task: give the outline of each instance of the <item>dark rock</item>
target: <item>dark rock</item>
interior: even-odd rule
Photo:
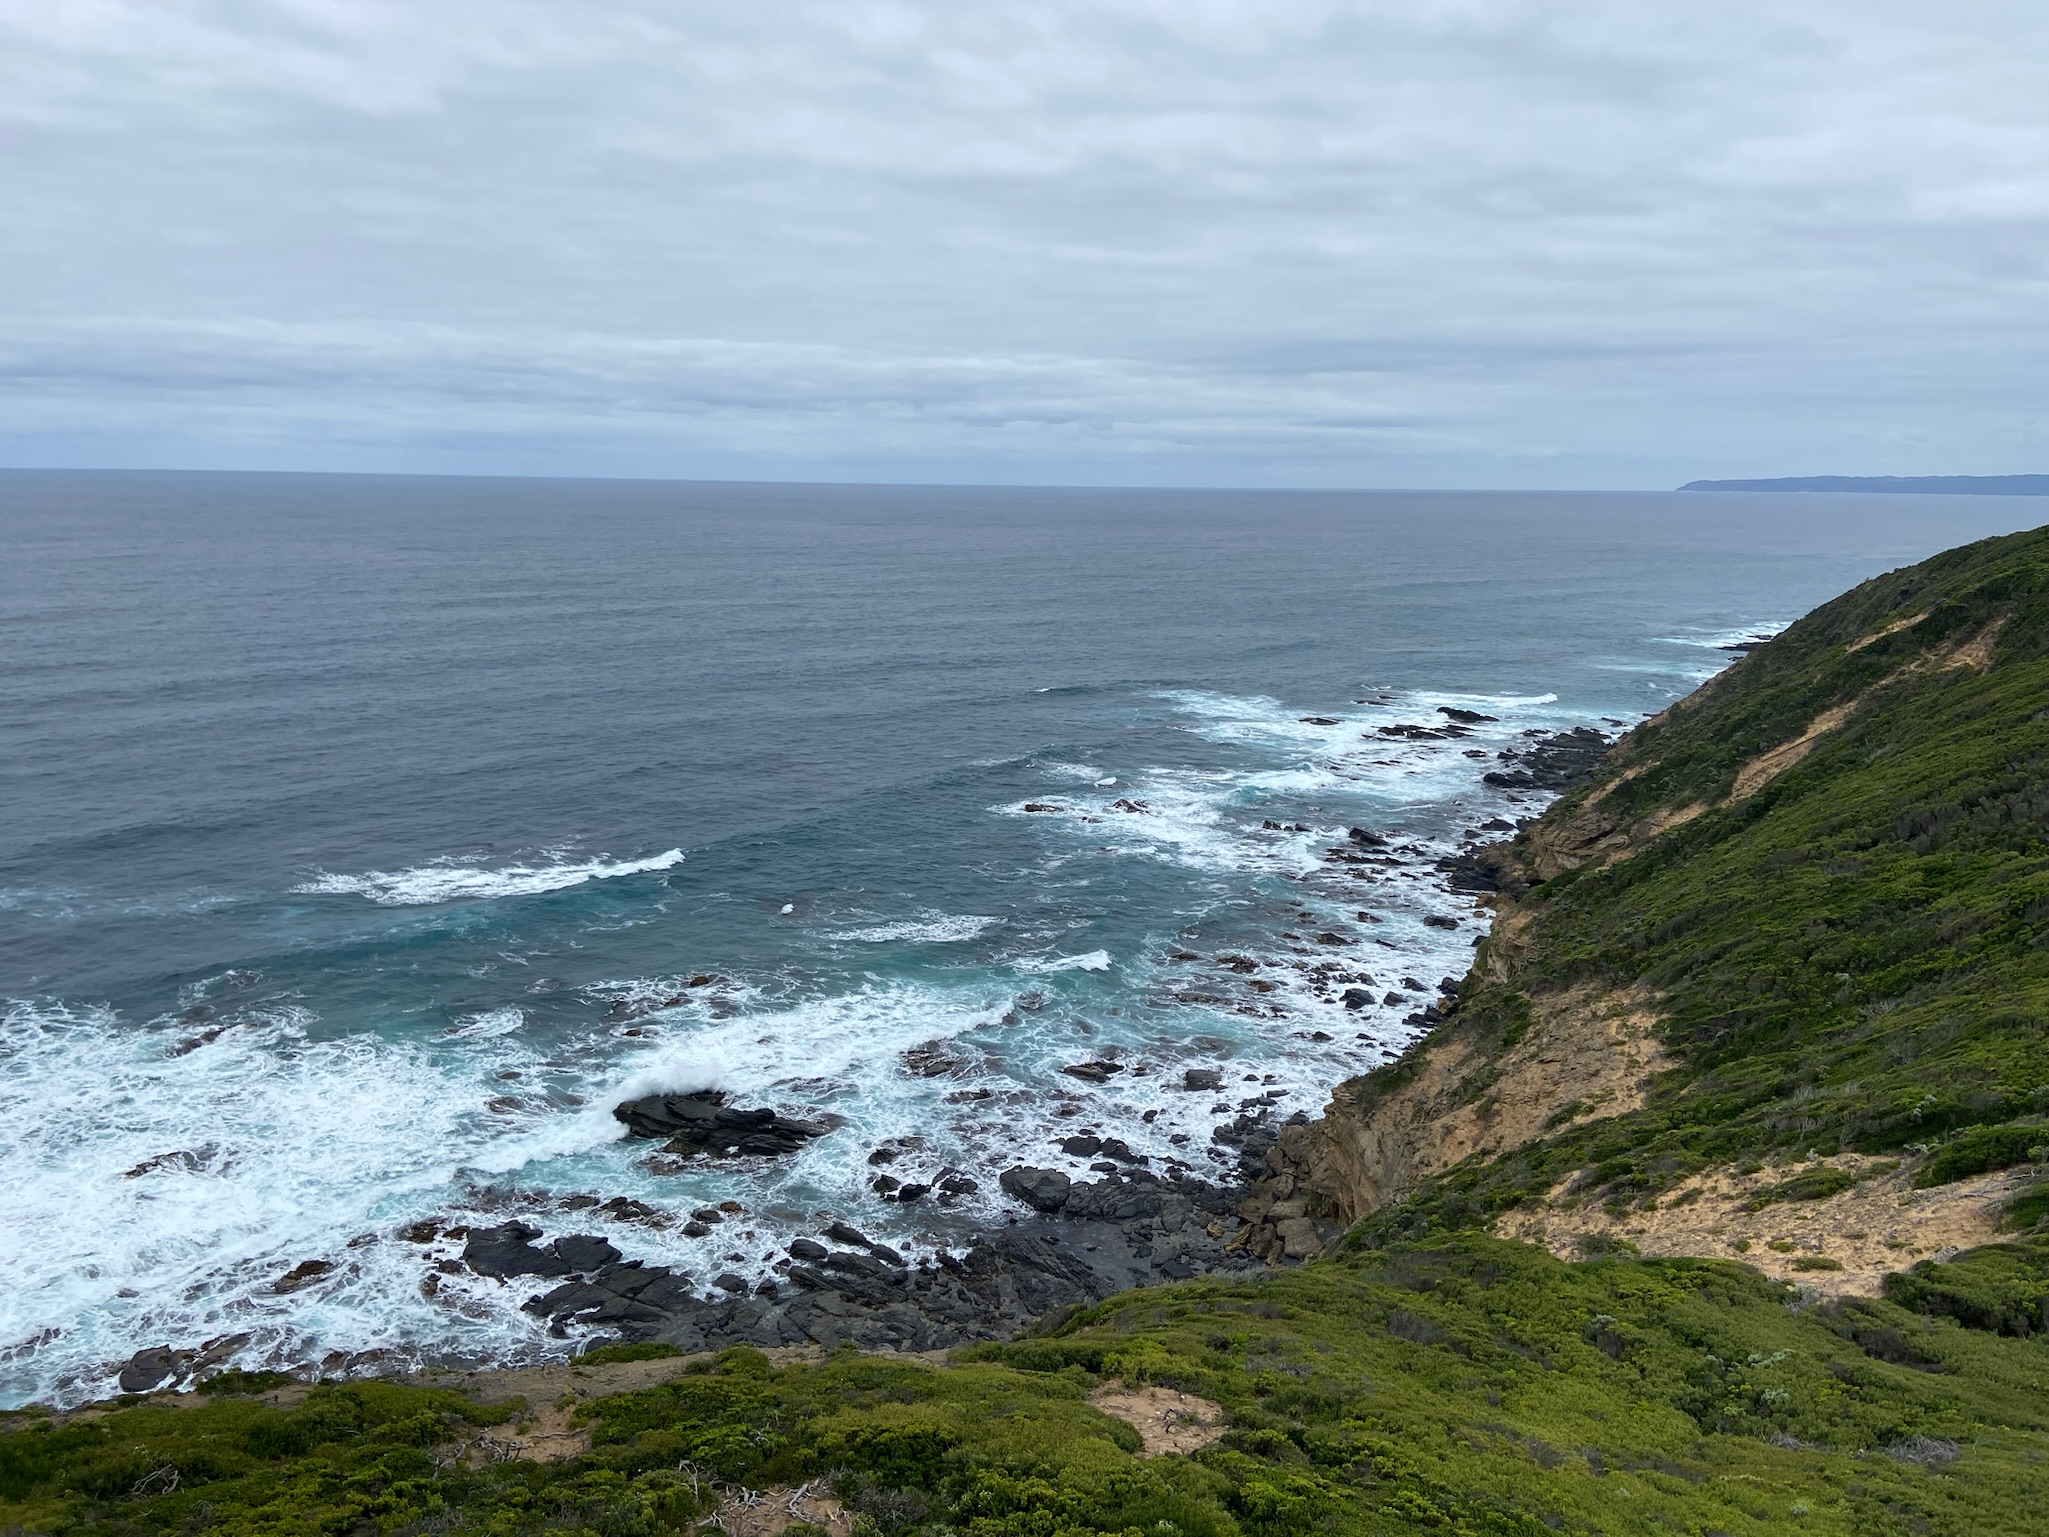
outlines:
[[[722,1093],[707,1091],[685,1095],[653,1095],[618,1105],[612,1112],[634,1138],[667,1138],[665,1151],[681,1154],[706,1153],[716,1156],[773,1155],[789,1154],[830,1129],[827,1125],[784,1118],[767,1108],[743,1109],[726,1106]]]
[[[1591,727],[1580,727],[1571,731],[1538,736],[1534,744],[1519,754],[1503,754],[1522,766],[1512,770],[1490,772],[1482,777],[1487,784],[1504,789],[1538,789],[1562,792],[1571,789],[1593,775],[1611,744],[1611,738]]]
[[[1498,718],[1473,711],[1447,706],[1438,708],[1438,712],[1453,721],[1464,724],[1494,723]]]
[[[823,1245],[811,1239],[801,1237],[791,1241],[786,1250],[797,1260],[813,1263],[821,1262],[831,1252]]]
[[[880,1261],[867,1254],[856,1251],[833,1251],[823,1263],[825,1269],[854,1275],[867,1279],[880,1279],[889,1275],[889,1268]]]
[[[1123,1071],[1122,1065],[1113,1062],[1094,1061],[1063,1066],[1060,1071],[1064,1074],[1095,1084],[1103,1083],[1112,1075]]]
[[[1204,1091],[1215,1090],[1221,1086],[1222,1078],[1221,1070],[1191,1068],[1184,1071],[1182,1088],[1186,1091]]]
[[[1426,984],[1411,976],[1404,975],[1400,980],[1400,985],[1404,988],[1416,993],[1426,992]]]
[[[516,1219],[494,1228],[474,1228],[469,1231],[462,1260],[476,1274],[499,1279],[522,1275],[547,1276],[565,1276],[571,1273],[571,1266],[559,1256],[533,1247],[530,1240],[541,1236],[541,1230]]]
[[[899,1251],[888,1245],[879,1243],[870,1243],[869,1252],[886,1264],[900,1268],[904,1268],[907,1262]]]
[[[894,1198],[899,1202],[913,1202],[921,1199],[931,1192],[932,1186],[925,1183],[907,1183],[900,1187]]]
[[[1062,1139],[1059,1145],[1064,1152],[1072,1156],[1085,1157],[1093,1156],[1102,1149],[1102,1139],[1090,1133],[1080,1133]]]
[[[843,1221],[836,1220],[824,1230],[824,1236],[838,1243],[866,1248],[871,1246],[871,1241],[859,1231]]]
[[[289,1294],[315,1282],[331,1273],[336,1268],[333,1262],[321,1260],[310,1260],[301,1263],[272,1284],[271,1290],[278,1294]]]
[[[940,1180],[939,1188],[943,1195],[958,1196],[977,1193],[980,1189],[979,1182],[969,1177],[955,1173]]]
[[[1129,1163],[1143,1164],[1149,1161],[1146,1156],[1136,1153],[1121,1138],[1105,1138],[1102,1144],[1102,1151],[1106,1157]]]
[[[141,1393],[150,1391],[164,1382],[182,1374],[185,1361],[184,1354],[167,1345],[145,1348],[135,1353],[120,1371],[118,1379],[120,1390],[125,1393]]]
[[[558,1238],[548,1248],[564,1261],[572,1272],[586,1273],[597,1271],[621,1259],[620,1251],[606,1239],[595,1235],[581,1234]]]
[[[891,1195],[900,1188],[901,1182],[892,1176],[882,1175],[870,1180],[870,1187],[886,1197]]]
[[[1311,716],[1299,718],[1301,723],[1319,726],[1332,726],[1339,725],[1340,721],[1334,718],[1322,716]]]
[[[1356,1010],[1372,1004],[1372,996],[1366,989],[1358,987],[1350,987],[1343,992],[1340,1000],[1347,1009]]]
[[[522,1310],[538,1316],[556,1320],[569,1319],[607,1306],[616,1301],[626,1300],[625,1294],[597,1284],[573,1280],[530,1298],[522,1305]]]
[[[712,1283],[715,1288],[732,1294],[745,1295],[749,1290],[748,1282],[742,1277],[732,1272],[725,1272],[716,1277]]]
[[[1057,1171],[1026,1166],[1016,1166],[1001,1174],[999,1185],[1005,1193],[1043,1212],[1058,1211],[1067,1201],[1072,1183],[1068,1176]]]
[[[1063,1214],[1070,1219],[1124,1224],[1158,1216],[1163,1208],[1163,1198],[1157,1185],[1111,1177],[1103,1180],[1079,1183],[1072,1187]]]
[[[714,1206],[695,1209],[691,1212],[691,1217],[698,1222],[716,1225],[724,1222],[724,1215],[719,1208]]]
[[[1387,846],[1388,839],[1365,828],[1353,826],[1348,830],[1347,837],[1352,843],[1369,848],[1383,848]]]
[[[1429,914],[1424,916],[1423,923],[1427,926],[1443,929],[1455,929],[1460,926],[1460,922],[1457,918],[1446,915]]]
[[[698,1220],[692,1220],[684,1224],[682,1230],[685,1236],[696,1238],[707,1236],[711,1231],[710,1225]]]

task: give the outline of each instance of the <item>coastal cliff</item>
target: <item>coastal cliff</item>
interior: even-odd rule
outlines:
[[[1977,543],[1873,580],[1823,606],[1618,742],[1581,786],[1476,861],[1496,886],[1494,927],[1436,1029],[1391,1065],[1340,1086],[1320,1121],[1288,1130],[1272,1158],[1277,1175],[1312,1208],[1380,1238],[1479,1226],[1540,1240],[1555,1226],[1578,1245],[1631,1237],[1649,1252],[1743,1255],[1769,1272],[1829,1284],[1851,1275],[1875,1291],[1886,1267],[1993,1238],[2002,1206],[2035,1186],[2029,1152],[2049,1141],[2049,653],[2049,534],[2039,531]],[[1677,1223],[1671,1203],[1698,1204],[1718,1177],[1733,1212],[1777,1182],[1807,1178],[1807,1199],[1763,1202],[1807,1219],[1790,1247],[1770,1248],[1739,1222]],[[1884,1267],[1874,1265],[1857,1188],[1877,1179],[1909,1201]]]

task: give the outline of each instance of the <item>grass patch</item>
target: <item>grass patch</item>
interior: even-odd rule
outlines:
[[[1296,1534],[1766,1532],[1966,1532],[2015,1537],[2034,1531],[2049,1467],[2049,1342],[2000,1337],[1888,1301],[1796,1310],[1786,1289],[1732,1263],[1616,1257],[1566,1264],[1529,1245],[1457,1235],[1244,1280],[1194,1282],[1124,1294],[1039,1337],[973,1349],[953,1368],[846,1354],[779,1370],[755,1350],[731,1350],[658,1386],[586,1402],[593,1449],[571,1463],[458,1465],[452,1451],[483,1422],[500,1415],[447,1392],[376,1384],[320,1388],[290,1412],[235,1399],[121,1409],[90,1421],[12,1416],[0,1438],[0,1530],[73,1534],[592,1533],[630,1537],[683,1532],[713,1508],[712,1480],[760,1487],[830,1476],[872,1537],[1292,1537]],[[1180,1387],[1223,1404],[1231,1432],[1196,1457],[1139,1458],[1136,1432],[1088,1406],[1088,1390],[1107,1377]],[[1885,1446],[1956,1445],[1955,1462],[1922,1463],[1879,1454]]]

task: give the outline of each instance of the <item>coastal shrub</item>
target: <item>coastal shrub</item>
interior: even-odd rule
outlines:
[[[603,1345],[587,1350],[577,1357],[579,1364],[587,1366],[635,1362],[681,1356],[682,1352],[674,1345],[657,1342],[615,1343]]]
[[[2007,1204],[2002,1213],[2004,1226],[2011,1230],[2025,1230],[2039,1226],[2049,1214],[2049,1180],[2037,1184]]]
[[[677,1537],[717,1508],[721,1485],[761,1489],[825,1477],[875,1534],[952,1531],[967,1537],[1279,1537],[1283,1534],[1774,1532],[1921,1531],[2011,1537],[2033,1532],[2049,1480],[2049,1339],[2004,1337],[1885,1301],[1792,1310],[1787,1289],[1733,1263],[1620,1256],[1569,1264],[1531,1246],[1466,1233],[1285,1271],[1143,1289],[1086,1309],[1045,1337],[977,1348],[951,1366],[844,1354],[778,1368],[754,1350],[681,1365],[670,1380],[584,1403],[593,1450],[566,1463],[495,1462],[455,1455],[485,1422],[517,1410],[380,1382],[318,1388],[289,1410],[234,1397],[118,1408],[93,1419],[16,1413],[0,1428],[0,1528],[68,1537],[593,1533]],[[1098,1365],[1141,1344],[1150,1369],[1220,1404],[1230,1433],[1194,1456],[1140,1457],[1137,1433],[1089,1405]],[[256,1427],[286,1421],[307,1433],[302,1449],[259,1459],[249,1448]],[[1953,1445],[1954,1461],[1897,1459],[1879,1448]],[[1983,1267],[1975,1255],[1934,1270],[1944,1282]]]
[[[1963,1133],[1937,1151],[1915,1178],[1915,1188],[1928,1188],[2027,1162],[2049,1139],[2049,1129],[2041,1125],[2010,1124],[2001,1126],[1981,1127]]]
[[[1754,1212],[1778,1203],[1822,1200],[1849,1189],[1856,1183],[1856,1177],[1847,1171],[1830,1165],[1806,1170],[1762,1190],[1745,1203],[1745,1209]]]
[[[1970,1329],[2021,1336],[2049,1332],[2049,1239],[2026,1242],[1989,1245],[1965,1252],[1944,1265],[1922,1260],[1908,1271],[1887,1276],[1883,1285],[1887,1299],[1913,1312],[1950,1319]]]

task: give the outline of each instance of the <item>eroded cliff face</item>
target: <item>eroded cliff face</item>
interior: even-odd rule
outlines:
[[[1287,1218],[1305,1217],[1349,1225],[1472,1156],[1493,1157],[1577,1123],[1640,1109],[1652,1079],[1667,1063],[1656,1033],[1658,1016],[1654,998],[1642,989],[1606,990],[1581,984],[1531,999],[1532,1024],[1522,1038],[1501,1051],[1497,1038],[1451,1020],[1390,1068],[1340,1085],[1320,1120],[1284,1128],[1268,1161],[1271,1174],[1240,1212],[1256,1229],[1264,1222],[1273,1232],[1248,1234],[1246,1245],[1258,1253],[1295,1258],[1309,1245],[1306,1230],[1280,1228]]]

